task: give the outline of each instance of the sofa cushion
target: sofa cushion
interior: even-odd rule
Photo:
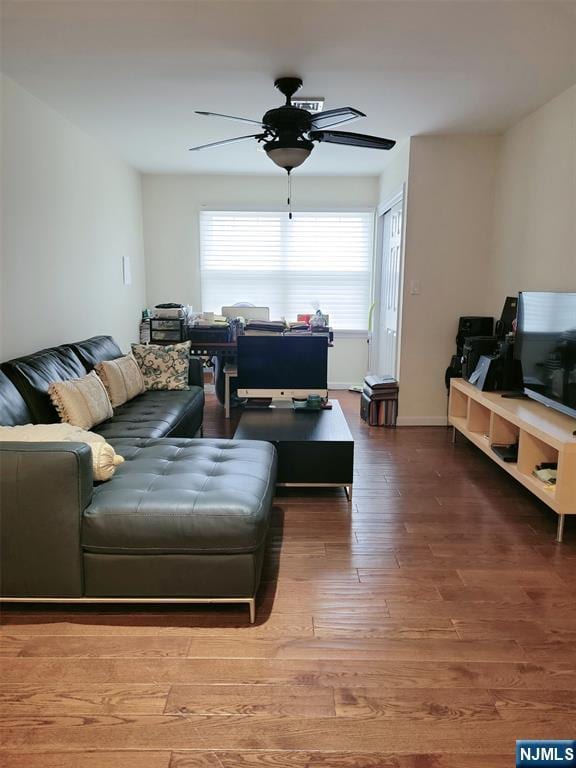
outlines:
[[[274,492],[276,473],[275,448],[269,443],[254,441],[166,439],[158,440],[138,440],[120,439],[114,442],[115,448],[126,459],[110,482],[95,489],[92,502],[83,515],[82,545],[85,552],[126,554],[225,553],[253,552],[261,545],[266,534],[270,507]]]
[[[48,391],[50,398],[60,417],[61,421],[84,429],[89,429],[93,426],[100,423],[113,416],[112,406],[104,384],[94,370],[84,377],[51,383]]]
[[[146,390],[186,390],[188,386],[190,358],[190,340],[182,343],[172,345],[138,344],[132,344],[132,351],[142,372]]]
[[[94,370],[102,381],[108,393],[113,407],[118,407],[123,404],[146,391],[143,375],[133,355],[130,354],[110,361],[102,361],[96,364]]]
[[[14,359],[2,364],[2,370],[15,385],[24,399],[35,423],[53,423],[61,421],[50,399],[48,392],[49,385],[53,382],[83,377],[87,374],[87,370],[70,346],[64,345],[59,347],[43,350],[30,355]]]
[[[14,385],[2,371],[0,371],[0,425],[7,426],[14,426],[32,423],[33,417],[24,400]]]
[[[95,336],[83,341],[74,343],[70,345],[87,370],[91,371],[98,362],[113,360],[124,355],[111,336],[101,335]]]
[[[198,387],[192,387],[186,391],[150,391],[138,396],[115,409],[113,418],[93,428],[93,431],[103,435],[107,440],[124,437],[139,438],[156,438],[168,436],[181,437],[192,437],[202,425],[204,400],[204,391]]]

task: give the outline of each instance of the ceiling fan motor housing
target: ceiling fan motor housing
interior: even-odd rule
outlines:
[[[271,129],[279,134],[285,132],[299,135],[310,130],[312,123],[312,115],[307,111],[297,107],[286,106],[272,109],[266,112],[262,119],[264,126]]]

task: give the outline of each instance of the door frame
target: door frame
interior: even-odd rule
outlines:
[[[400,377],[400,369],[402,334],[404,287],[405,255],[406,225],[406,185],[404,181],[394,194],[378,205],[376,212],[376,228],[375,251],[377,257],[374,261],[373,282],[372,303],[378,302],[377,309],[374,313],[370,338],[370,344],[369,367],[374,362],[373,351],[375,345],[373,341],[373,335],[376,327],[376,323],[380,324],[380,306],[382,271],[382,255],[384,232],[385,228],[384,221],[385,214],[398,204],[402,202],[402,224],[399,279],[398,304],[398,327],[395,362],[396,376]]]

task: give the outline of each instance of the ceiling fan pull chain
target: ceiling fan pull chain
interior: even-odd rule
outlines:
[[[292,205],[291,201],[292,193],[292,179],[290,169],[287,169],[288,179],[288,196],[287,200],[288,208],[289,220],[292,220]]]

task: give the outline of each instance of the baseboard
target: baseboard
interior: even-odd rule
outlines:
[[[448,426],[447,417],[399,417],[397,421],[397,426]]]

